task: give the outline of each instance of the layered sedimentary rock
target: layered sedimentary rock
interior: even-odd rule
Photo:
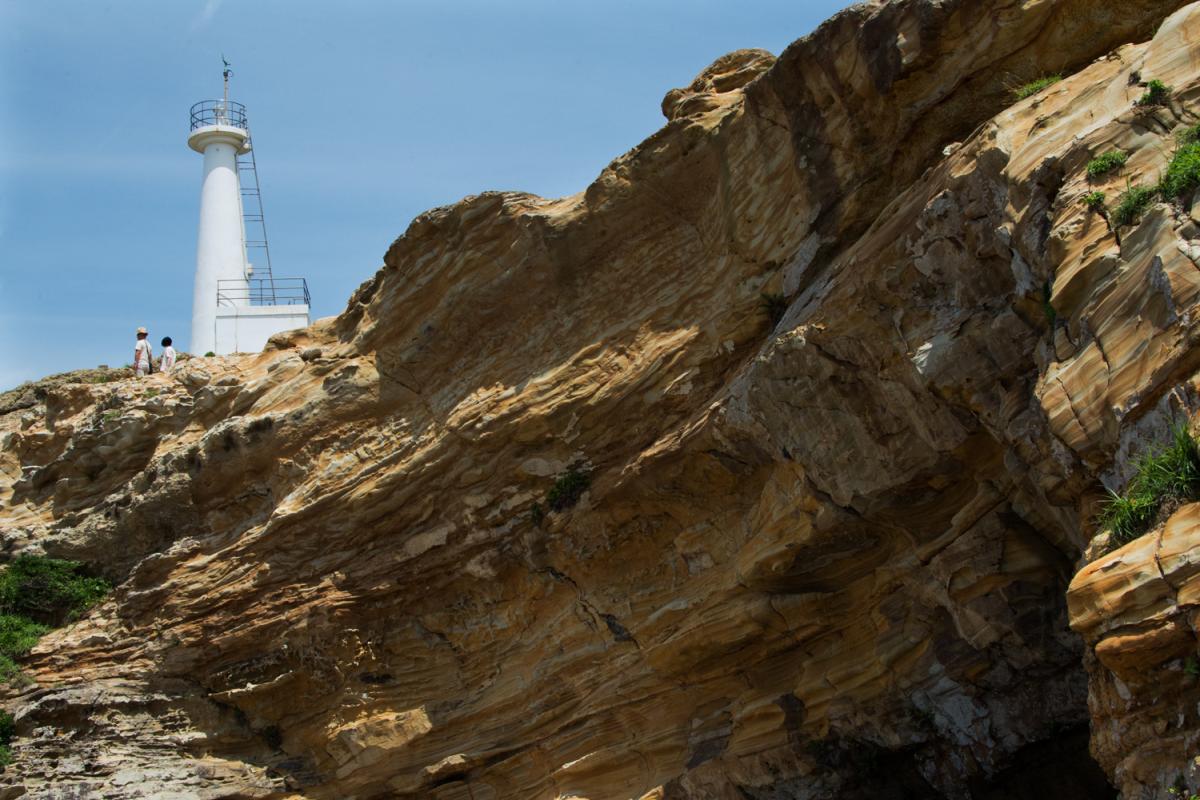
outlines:
[[[758,50],[730,54],[663,101],[668,125],[613,163],[582,194],[557,200],[492,192],[419,216],[340,316],[274,340],[263,354],[189,361],[175,376],[48,388],[37,406],[0,416],[0,520],[5,548],[86,560],[120,583],[112,598],[82,622],[44,638],[24,665],[31,683],[5,689],[18,734],[0,797],[583,798],[1100,797],[1111,791],[1087,750],[1090,696],[1097,759],[1128,798],[1156,796],[1171,759],[1185,755],[1197,720],[1182,719],[1169,756],[1150,754],[1163,706],[1122,707],[1128,671],[1153,658],[1122,655],[1134,628],[1149,637],[1128,646],[1177,659],[1187,629],[1161,598],[1118,603],[1107,596],[1140,579],[1076,578],[1070,631],[1066,599],[1104,483],[1119,488],[1136,453],[1192,408],[1200,231],[1187,209],[1157,204],[1138,224],[1117,230],[1080,201],[1089,192],[1157,178],[1200,93],[1200,6],[1173,2],[911,2],[856,5],[774,59]],[[1125,170],[1098,186],[1086,181],[1088,159],[1116,146],[1132,154]],[[579,502],[547,504],[546,493],[567,473],[591,476]],[[1011,86],[1059,69],[1066,79],[1014,105]],[[1175,87],[1168,106],[1135,106],[1150,77]],[[1181,526],[1170,541],[1186,550],[1192,527]]]
[[[1191,504],[1174,513],[1163,527],[1090,564],[1073,580],[1070,593],[1071,623],[1088,644],[1095,754],[1122,786],[1166,789],[1195,787],[1200,772],[1196,759],[1200,730],[1197,708],[1200,703],[1200,664],[1197,660],[1197,609],[1200,605],[1200,504]]]

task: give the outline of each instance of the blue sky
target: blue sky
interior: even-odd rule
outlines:
[[[186,145],[188,110],[193,102],[220,96],[221,53],[234,64],[233,99],[246,104],[254,135],[275,274],[305,276],[313,294],[314,318],[339,313],[353,290],[379,267],[386,248],[419,212],[488,189],[524,190],[551,197],[579,192],[607,163],[663,125],[659,102],[668,89],[686,84],[718,55],[745,46],[778,52],[848,3],[823,0],[580,2],[546,0],[322,3],[286,0],[0,0],[0,389],[54,372],[130,361],[135,327],[146,324],[154,342],[166,334],[187,348],[201,161]]]

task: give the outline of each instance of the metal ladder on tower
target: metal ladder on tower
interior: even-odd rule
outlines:
[[[248,152],[237,156],[237,168],[242,200],[243,224],[247,262],[254,265],[253,274],[249,279],[251,304],[276,305],[276,295],[259,181],[252,138],[250,136]],[[251,255],[251,251],[261,251],[262,257],[259,264]]]

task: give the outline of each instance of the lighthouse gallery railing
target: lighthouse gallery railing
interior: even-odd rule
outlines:
[[[217,306],[268,306],[311,305],[309,292],[305,278],[293,278],[281,277],[280,278],[244,279],[218,279],[217,298]]]
[[[248,130],[245,105],[233,101],[215,100],[198,102],[191,107],[190,114],[190,130],[216,125],[227,126]]]

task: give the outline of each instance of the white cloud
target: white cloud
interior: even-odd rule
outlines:
[[[205,0],[203,7],[192,23],[191,28],[193,32],[201,30],[206,27],[212,20],[222,4],[223,0]]]

